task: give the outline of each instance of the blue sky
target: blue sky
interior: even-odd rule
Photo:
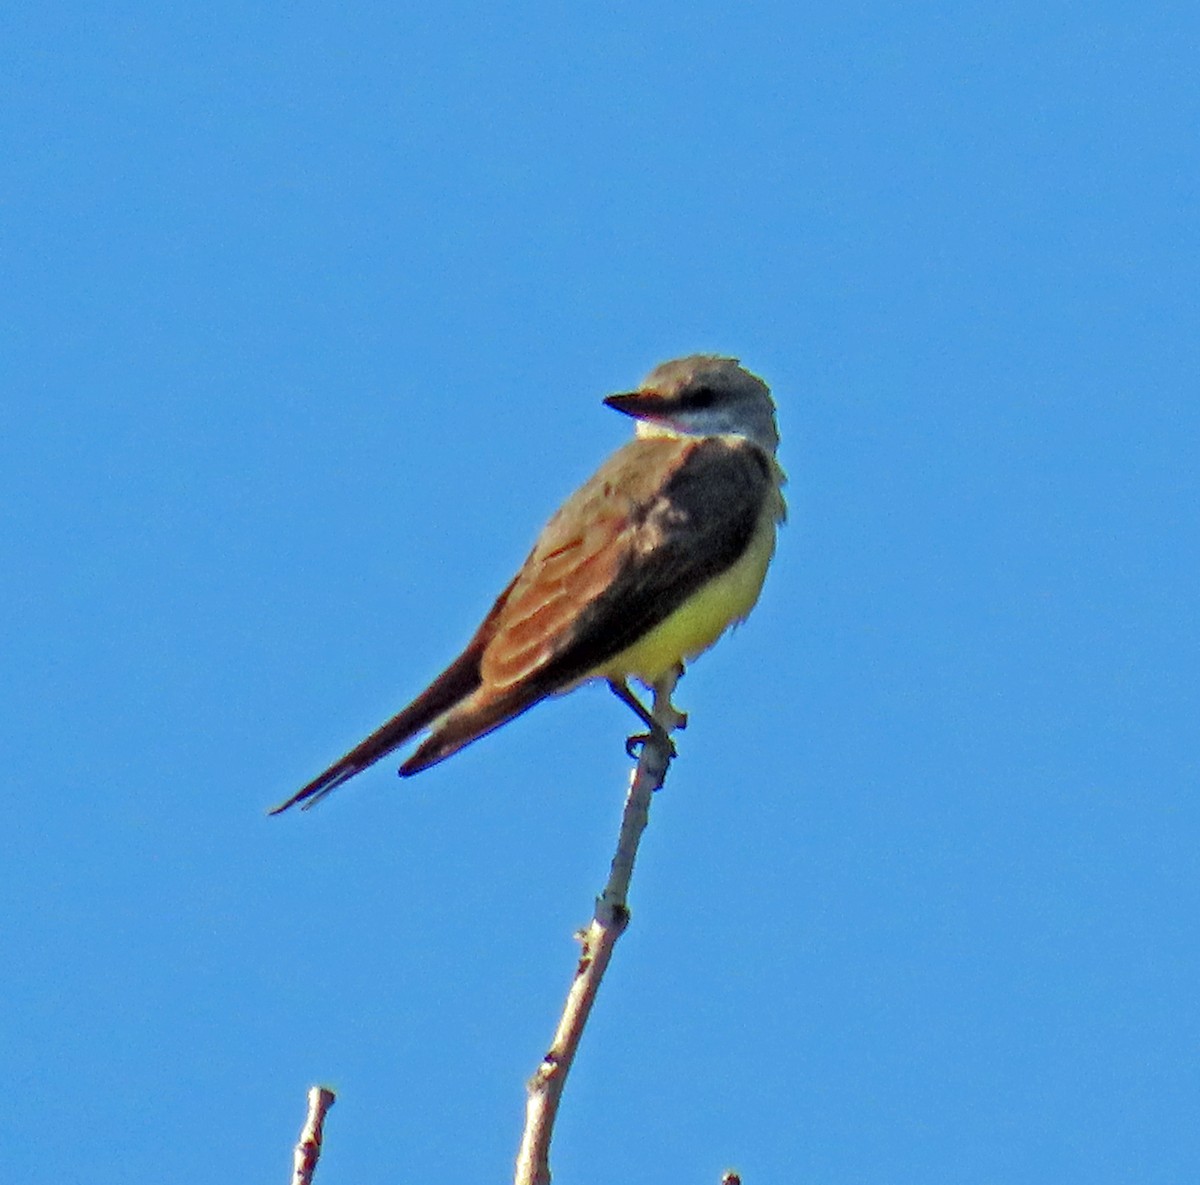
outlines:
[[[570,1085],[555,1149],[557,1180],[714,1181],[733,1163],[748,1182],[1182,1182],[1199,1176],[1197,740],[1200,455],[1197,15],[1191,5],[703,5],[297,4],[23,6],[0,15],[0,240],[3,750],[7,767],[3,837],[0,1177],[16,1182],[283,1181],[309,1083],[337,1088],[320,1182],[506,1180],[519,1136],[524,1083],[549,1038],[576,955],[570,938],[604,879],[626,776],[626,712],[599,687],[544,706],[438,768],[403,784],[380,765],[312,814],[268,820],[263,813],[405,702],[464,642],[552,509],[629,430],[598,402],[666,358],[702,349],[736,354],[774,386],[793,513],[756,615],[688,674],[678,697],[692,717],[642,851],[624,937]]]

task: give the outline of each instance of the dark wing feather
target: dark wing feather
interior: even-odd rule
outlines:
[[[744,554],[760,521],[765,502],[777,489],[771,461],[757,446],[741,440],[710,438],[695,443],[658,496],[641,508],[618,580],[595,599],[580,618],[571,644],[558,654],[551,665],[557,674],[568,681],[578,678],[622,652],[671,615],[707,583],[730,568]]]

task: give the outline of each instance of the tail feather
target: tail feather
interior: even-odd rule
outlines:
[[[481,663],[483,654],[495,631],[497,620],[515,583],[515,578],[500,595],[462,654],[423,692],[410,704],[289,799],[269,811],[269,815],[276,815],[299,803],[306,811],[345,782],[375,763],[409,739],[427,728],[478,689],[481,683]]]
[[[469,649],[414,701],[291,797],[267,813],[276,815],[299,803],[306,811],[345,782],[369,767],[428,726],[480,686],[479,654]]]
[[[470,743],[493,731],[522,713],[543,697],[543,693],[526,690],[518,700],[511,696],[488,703],[465,705],[460,712],[453,712],[440,722],[432,733],[399,768],[400,775],[406,777],[416,774],[446,759]]]

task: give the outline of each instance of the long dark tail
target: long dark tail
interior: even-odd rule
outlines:
[[[268,812],[274,816],[299,803],[307,810],[344,783],[381,759],[425,728],[479,687],[479,654],[470,648],[415,700],[290,798]]]
[[[299,803],[306,811],[335,789],[382,758],[427,727],[477,690],[481,682],[480,667],[483,653],[494,633],[496,620],[512,588],[511,583],[497,599],[484,621],[461,655],[415,700],[290,798],[267,812],[274,816]]]

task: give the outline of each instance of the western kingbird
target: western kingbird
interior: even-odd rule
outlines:
[[[659,727],[627,688],[631,676],[652,687],[713,644],[730,625],[745,618],[757,600],[785,512],[774,405],[767,385],[731,358],[697,354],[659,365],[634,392],[608,396],[604,404],[636,419],[636,438],[618,450],[550,519],[515,578],[501,594],[461,655],[413,702],[271,813],[302,803],[309,806],[419,733],[429,734],[399,769],[404,777],[428,768],[548,697],[600,677],[653,728]]]

